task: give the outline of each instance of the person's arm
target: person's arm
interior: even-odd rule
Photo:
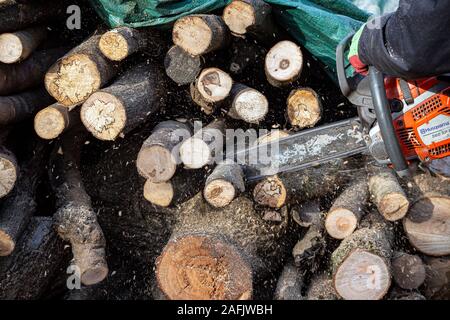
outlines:
[[[397,12],[379,18],[373,22],[369,22],[362,31],[358,48],[359,58],[362,63],[373,66],[389,76],[401,77],[407,79],[413,79],[450,73],[450,0],[401,0]]]

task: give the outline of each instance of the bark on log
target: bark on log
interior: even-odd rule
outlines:
[[[378,167],[374,165],[368,165],[369,179],[369,191],[373,202],[377,207],[379,212],[389,221],[398,221],[405,217],[410,206],[410,203],[406,195],[398,181],[394,173],[391,169],[384,167]]]
[[[156,274],[158,284],[164,294],[170,299],[242,299],[259,298],[267,292],[268,277],[272,277],[273,271],[278,267],[288,243],[285,238],[288,233],[288,223],[287,214],[283,218],[283,222],[276,225],[263,221],[260,216],[254,211],[252,202],[242,197],[236,199],[227,207],[219,210],[210,207],[199,194],[180,208],[175,228],[171,238],[157,261]],[[260,292],[261,284],[266,292]]]
[[[180,158],[187,169],[198,169],[212,163],[222,153],[224,145],[225,125],[224,120],[215,120],[197,132],[190,138],[183,142],[180,148]]]
[[[186,85],[194,82],[200,72],[202,68],[202,59],[197,56],[194,57],[190,55],[181,48],[177,46],[172,46],[166,54],[164,62],[165,70],[166,74],[175,82],[179,85]]]
[[[287,117],[290,124],[297,129],[301,129],[313,127],[321,120],[323,111],[321,102],[319,97],[315,91],[309,88],[299,88],[301,89],[296,89],[291,92],[287,100]]]
[[[321,274],[315,277],[314,277],[311,283],[307,293],[307,300],[340,300],[333,286],[333,282],[327,274]]]
[[[298,225],[302,227],[307,228],[317,223],[317,222],[321,217],[322,214],[320,202],[318,199],[313,199],[315,200],[308,201],[292,208],[291,213],[293,219]]]
[[[141,51],[149,45],[148,37],[146,31],[134,29],[129,27],[123,26],[110,30],[102,35],[99,41],[99,48],[104,56],[113,61],[121,61],[135,53]]]
[[[392,225],[391,225],[375,212],[373,212],[367,217],[370,222],[370,226],[358,230],[350,236],[343,240],[340,245],[333,253],[331,259],[334,278],[333,281],[335,289],[339,296],[347,300],[378,300],[383,298],[387,293],[391,284],[391,271],[390,260],[393,254],[392,247],[394,234]]]
[[[41,43],[45,38],[47,34],[47,29],[44,27],[35,27],[11,33],[6,33],[0,34],[0,62],[8,64],[16,63],[20,61],[24,60],[30,56],[33,52]]]
[[[291,84],[300,77],[303,67],[303,55],[301,49],[294,43],[290,41],[281,41],[271,48],[265,58],[265,71],[268,82],[273,86],[280,87]]]
[[[16,183],[19,173],[19,169],[16,157],[11,151],[2,146],[0,149],[0,199],[4,197],[10,193],[13,189]]]
[[[158,65],[142,63],[131,68],[122,75],[110,86],[93,93],[83,104],[80,111],[81,119],[86,128],[98,139],[103,140],[115,140],[120,136],[128,133],[142,123],[150,116],[154,115],[160,108],[162,104],[161,99],[165,93],[165,80],[161,69]]]
[[[49,174],[50,178],[57,200],[57,210],[54,216],[56,228],[59,235],[63,240],[70,242],[74,259],[73,264],[79,268],[81,282],[85,285],[92,285],[100,282],[104,280],[108,273],[108,268],[105,253],[105,239],[101,228],[97,221],[96,213],[92,210],[91,200],[84,188],[79,169],[80,155],[86,136],[85,132],[75,132],[70,135],[66,135],[61,141],[61,144],[55,147],[52,164]]]
[[[56,62],[48,71],[45,77],[45,85],[48,91],[57,101],[66,106],[71,106],[79,104],[83,102],[93,93],[105,85],[114,77],[117,72],[116,64],[103,56],[98,47],[98,43],[101,35],[94,35],[73,49],[67,54]]]
[[[65,132],[81,124],[80,116],[80,112],[79,108],[73,108],[72,110],[58,103],[57,103],[45,108],[37,113],[34,119],[34,128],[37,135],[43,139],[50,140],[55,139]]]
[[[202,99],[210,103],[219,103],[224,101],[229,96],[233,86],[233,81],[231,77],[225,72],[217,68],[205,68],[200,74],[196,81],[195,85],[198,92]]]
[[[221,208],[230,204],[240,193],[245,191],[244,175],[241,167],[237,164],[229,162],[223,162],[225,163],[218,164],[212,173],[207,178],[203,194],[207,202],[214,207]]]
[[[67,51],[64,49],[49,49],[36,52],[23,62],[16,64],[0,64],[0,79],[2,79],[0,86],[0,95],[7,95],[20,92],[35,87],[39,86],[42,82],[47,71],[54,62]]]
[[[334,202],[326,217],[325,226],[327,231],[330,236],[336,239],[343,239],[351,235],[355,231],[360,220],[364,213],[364,209],[367,203],[368,197],[368,186],[367,179],[365,178],[356,181],[343,191],[343,192]]]
[[[171,179],[175,173],[179,159],[178,160],[180,142],[190,137],[191,135],[191,128],[186,124],[175,121],[166,121],[160,123],[154,128],[153,132],[149,138],[145,140],[139,152],[136,163],[139,174],[143,177],[155,183],[165,182]]]
[[[443,257],[439,258],[429,257],[424,257],[424,261],[426,265],[426,277],[423,289],[424,295],[429,299],[450,299],[450,257]]]
[[[261,93],[258,90],[251,88],[239,83],[235,83],[232,88],[230,95],[230,108],[227,114],[233,119],[242,120],[249,123],[253,123],[257,124],[263,120],[267,114],[269,110],[269,104],[267,98]]]
[[[56,274],[61,271],[62,262],[65,256],[63,243],[57,235],[53,227],[53,221],[51,217],[33,217],[20,240],[14,253],[9,258],[3,258],[0,262],[0,288],[0,299],[17,300],[33,300],[42,298]]]
[[[239,36],[249,34],[253,36],[258,40],[264,43],[269,44],[273,43],[279,36],[279,31],[273,21],[271,14],[271,6],[262,0],[234,0],[223,10],[223,19],[232,33]]]
[[[44,88],[40,89],[25,92],[17,95],[0,97],[0,125],[4,126],[17,123],[27,119],[33,117],[36,112],[54,102],[53,98],[48,95]]]
[[[198,14],[183,17],[177,20],[174,25],[172,35],[173,43],[181,48],[193,56],[205,55],[206,53],[220,49],[226,46],[229,42],[230,37],[228,28],[220,16],[209,14]]]
[[[203,97],[198,90],[195,83],[191,83],[190,88],[190,94],[193,102],[201,108],[201,111],[208,115],[210,115],[215,111],[216,107],[214,103],[206,100]]]
[[[417,289],[423,284],[425,280],[426,272],[423,262],[420,257],[416,255],[412,255],[401,252],[395,252],[391,263],[392,265],[392,272],[393,278],[395,282],[400,288],[408,290]]]
[[[304,300],[304,297],[302,295],[303,280],[296,266],[291,262],[284,266],[283,270],[279,278],[274,296],[274,300],[287,300],[291,301],[298,300]]]

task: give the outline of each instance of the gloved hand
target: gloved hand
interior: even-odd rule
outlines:
[[[365,23],[355,34],[352,39],[352,40],[349,53],[348,58],[352,66],[354,67],[355,71],[365,76],[368,74],[368,65],[365,64],[360,60],[358,51],[360,39],[363,31],[366,25]]]

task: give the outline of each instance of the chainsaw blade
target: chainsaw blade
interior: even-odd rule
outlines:
[[[366,136],[363,132],[363,128],[358,118],[351,119],[342,121],[312,129],[306,130],[266,144],[262,144],[243,150],[237,152],[236,157],[236,161],[243,166],[246,177],[248,181],[258,180],[278,173],[287,172],[292,172],[319,165],[336,159],[340,159],[363,153],[367,150]]]

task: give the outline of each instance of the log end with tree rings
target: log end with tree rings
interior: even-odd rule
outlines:
[[[325,221],[325,226],[327,231],[330,236],[336,239],[344,239],[352,234],[355,230],[358,224],[358,220],[354,213],[349,210],[344,208],[340,208],[333,211],[331,215],[329,212]]]
[[[142,149],[139,153],[136,163],[139,173],[144,177],[156,183],[160,182],[164,182],[170,180],[176,172],[176,161],[170,150],[163,146],[159,145],[152,145]]]
[[[265,70],[267,79],[271,85],[278,87],[290,84],[300,77],[303,67],[303,55],[299,46],[290,41],[281,41],[271,48],[267,54],[265,60]]]
[[[269,177],[258,183],[255,187],[253,193],[253,197],[256,202],[261,205],[267,206],[273,208],[281,208],[286,202],[287,195],[287,191],[283,183],[277,176],[272,176],[274,177]]]
[[[211,159],[211,150],[207,143],[198,137],[192,137],[187,140],[181,145],[180,150],[180,158],[183,163],[187,168],[192,169],[197,169],[201,168],[210,163]]]
[[[159,287],[168,299],[175,300],[248,300],[252,298],[253,285],[252,269],[234,246],[216,237],[207,235],[189,235],[170,241],[166,246],[157,260],[156,267],[156,276]]]
[[[217,68],[207,68],[202,71],[199,76],[196,83],[196,87],[201,96],[208,102],[218,102],[222,101],[228,97],[231,91],[233,85],[233,81],[231,77],[225,72]]]
[[[51,106],[46,108],[45,108],[37,113],[34,119],[34,128],[37,135],[43,139],[49,140],[54,139],[61,135],[66,129],[68,125],[68,108],[61,106],[57,107]]]
[[[147,180],[144,185],[144,189],[143,191],[145,199],[151,203],[158,206],[164,207],[168,207],[171,203],[174,197],[174,190],[171,181],[164,182],[160,183],[154,183],[149,180]]]
[[[287,116],[289,121],[292,126],[301,129],[315,126],[322,118],[322,108],[321,104],[320,99],[316,93],[312,89],[306,88],[300,88],[292,91],[287,100]]]
[[[205,187],[204,192],[204,196],[208,203],[217,208],[221,208],[227,206],[235,197],[237,193],[235,188],[232,182],[222,179],[218,179],[208,183]]]
[[[130,55],[130,50],[128,42],[124,35],[115,29],[107,32],[102,35],[99,41],[99,48],[102,53],[109,59],[113,61],[122,61]]]
[[[232,111],[230,116],[243,120],[249,123],[258,123],[264,119],[268,112],[269,108],[269,104],[267,98],[261,93],[255,89],[246,87],[239,91],[234,97],[232,104]]]
[[[101,140],[106,140],[113,141],[120,135],[126,124],[127,118],[125,107],[120,99],[109,93],[100,91],[91,95],[82,106],[80,114],[82,122],[89,131],[97,138]]]
[[[0,62],[8,64],[14,63],[18,62],[21,58],[23,50],[23,46],[21,41],[19,37],[13,33],[5,33],[0,35]]]
[[[13,189],[16,183],[18,176],[19,170],[15,156],[10,152],[5,150],[0,149],[0,199],[4,197],[10,193]]]
[[[247,33],[247,29],[255,24],[256,18],[254,9],[251,4],[247,3],[243,1],[232,1],[229,5],[224,8],[223,15],[223,20],[227,25],[231,32],[237,35],[243,35]]]
[[[445,196],[426,196],[412,205],[408,214],[403,221],[404,228],[410,242],[415,248],[426,255],[435,256],[445,256],[450,254],[450,198]]]
[[[8,234],[1,230],[0,231],[0,257],[3,257],[11,255],[15,248],[15,242]]]
[[[338,267],[334,277],[334,287],[339,296],[346,300],[379,300],[383,298],[390,288],[391,282],[389,266],[385,259],[366,250],[357,248],[350,252],[342,264]]]

